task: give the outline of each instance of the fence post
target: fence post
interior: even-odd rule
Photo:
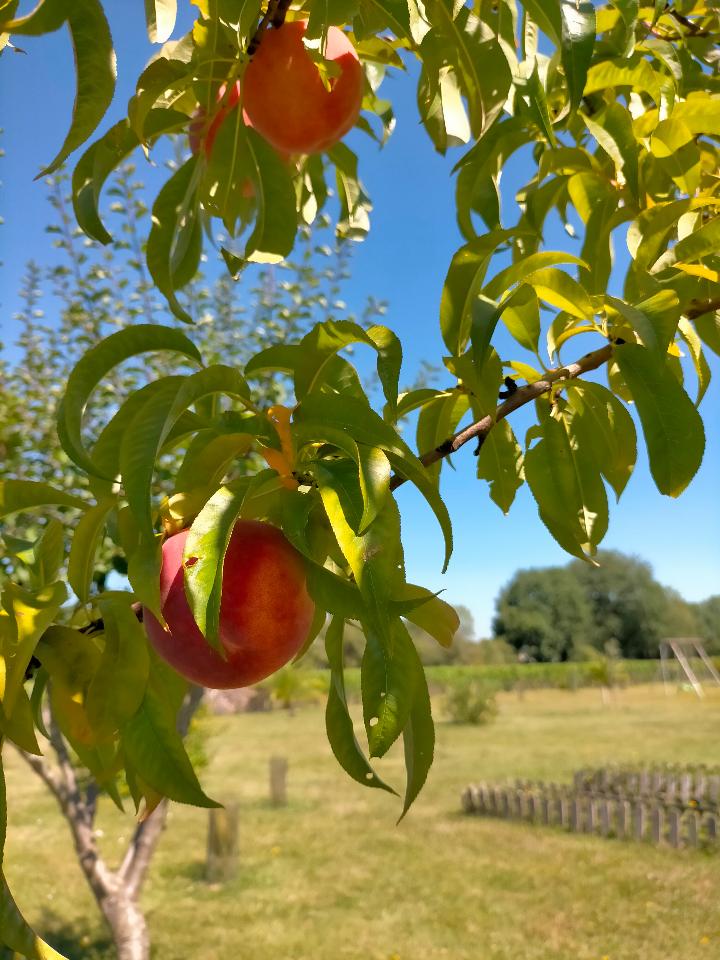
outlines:
[[[598,808],[599,830],[601,836],[607,838],[610,832],[610,827],[609,804],[606,798],[599,801]]]
[[[678,808],[674,806],[669,810],[668,816],[669,828],[669,837],[668,837],[670,845],[675,848],[679,847],[681,842],[680,831],[681,816]]]
[[[656,805],[651,809],[651,829],[652,841],[656,844],[662,843],[663,839],[664,815],[663,807]]]
[[[472,794],[472,787],[468,786],[462,793],[461,798],[461,805],[464,813],[468,814],[475,813],[474,800]]]
[[[646,823],[646,811],[644,803],[640,800],[635,802],[633,813],[633,833],[636,840],[641,841],[644,839]]]
[[[239,852],[238,838],[239,806],[237,802],[227,803],[224,807],[209,809],[209,815],[207,845],[206,878],[211,883],[222,882],[232,879],[237,871]]]
[[[582,802],[578,797],[574,797],[571,802],[570,811],[570,828],[571,832],[580,832],[582,828]]]
[[[698,847],[698,816],[696,810],[691,810],[686,813],[687,839],[688,846],[693,847]]]
[[[272,756],[270,759],[270,797],[271,803],[275,806],[284,806],[287,802],[287,779],[288,761],[286,757]]]
[[[630,804],[621,796],[617,802],[617,823],[618,837],[621,839],[626,839],[629,833],[629,822]]]
[[[718,819],[715,813],[710,812],[705,815],[705,824],[708,842],[714,845],[717,841],[718,833]]]

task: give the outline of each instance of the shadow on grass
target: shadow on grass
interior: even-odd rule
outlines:
[[[116,954],[110,936],[96,927],[89,930],[64,920],[50,910],[45,910],[37,927],[38,934],[69,960],[115,960]]]

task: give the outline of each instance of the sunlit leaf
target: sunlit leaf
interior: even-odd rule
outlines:
[[[651,473],[660,492],[676,498],[687,486],[701,465],[705,446],[705,435],[702,420],[694,405],[667,365],[644,347],[634,344],[626,344],[615,349],[615,356],[622,375],[629,388],[638,411],[647,445]]]

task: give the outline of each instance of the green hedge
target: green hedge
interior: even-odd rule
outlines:
[[[588,661],[582,662],[479,665],[444,665],[427,667],[426,672],[432,693],[442,693],[450,686],[470,678],[481,680],[495,690],[535,689],[548,688],[571,690],[600,684],[607,668],[603,662]],[[611,662],[618,684],[636,684],[656,682],[662,680],[660,660],[622,660]],[[360,694],[360,668],[346,668],[345,681],[348,695],[354,697]],[[716,667],[720,670],[720,658],[713,658]],[[317,671],[323,676],[326,671]]]

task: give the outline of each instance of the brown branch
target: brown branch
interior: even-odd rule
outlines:
[[[607,363],[612,355],[613,345],[608,345],[584,356],[576,362],[548,371],[543,379],[519,388],[497,407],[493,415],[487,415],[446,440],[433,450],[427,452],[420,457],[422,463],[427,466],[435,463],[454,453],[471,440],[478,440],[479,446],[495,424],[516,410],[550,390],[553,384],[562,381],[576,378]],[[407,477],[397,474],[391,478],[390,488],[394,490],[406,481]]]
[[[687,318],[692,320],[709,313],[715,312],[720,310],[720,297],[715,299],[699,300],[693,300],[685,310],[684,313]]]
[[[284,22],[287,11],[290,5],[290,0],[268,0],[268,4],[265,12],[260,20],[256,29],[248,45],[247,53],[250,58],[255,54],[261,43],[265,31],[271,25],[275,28],[279,28]]]

